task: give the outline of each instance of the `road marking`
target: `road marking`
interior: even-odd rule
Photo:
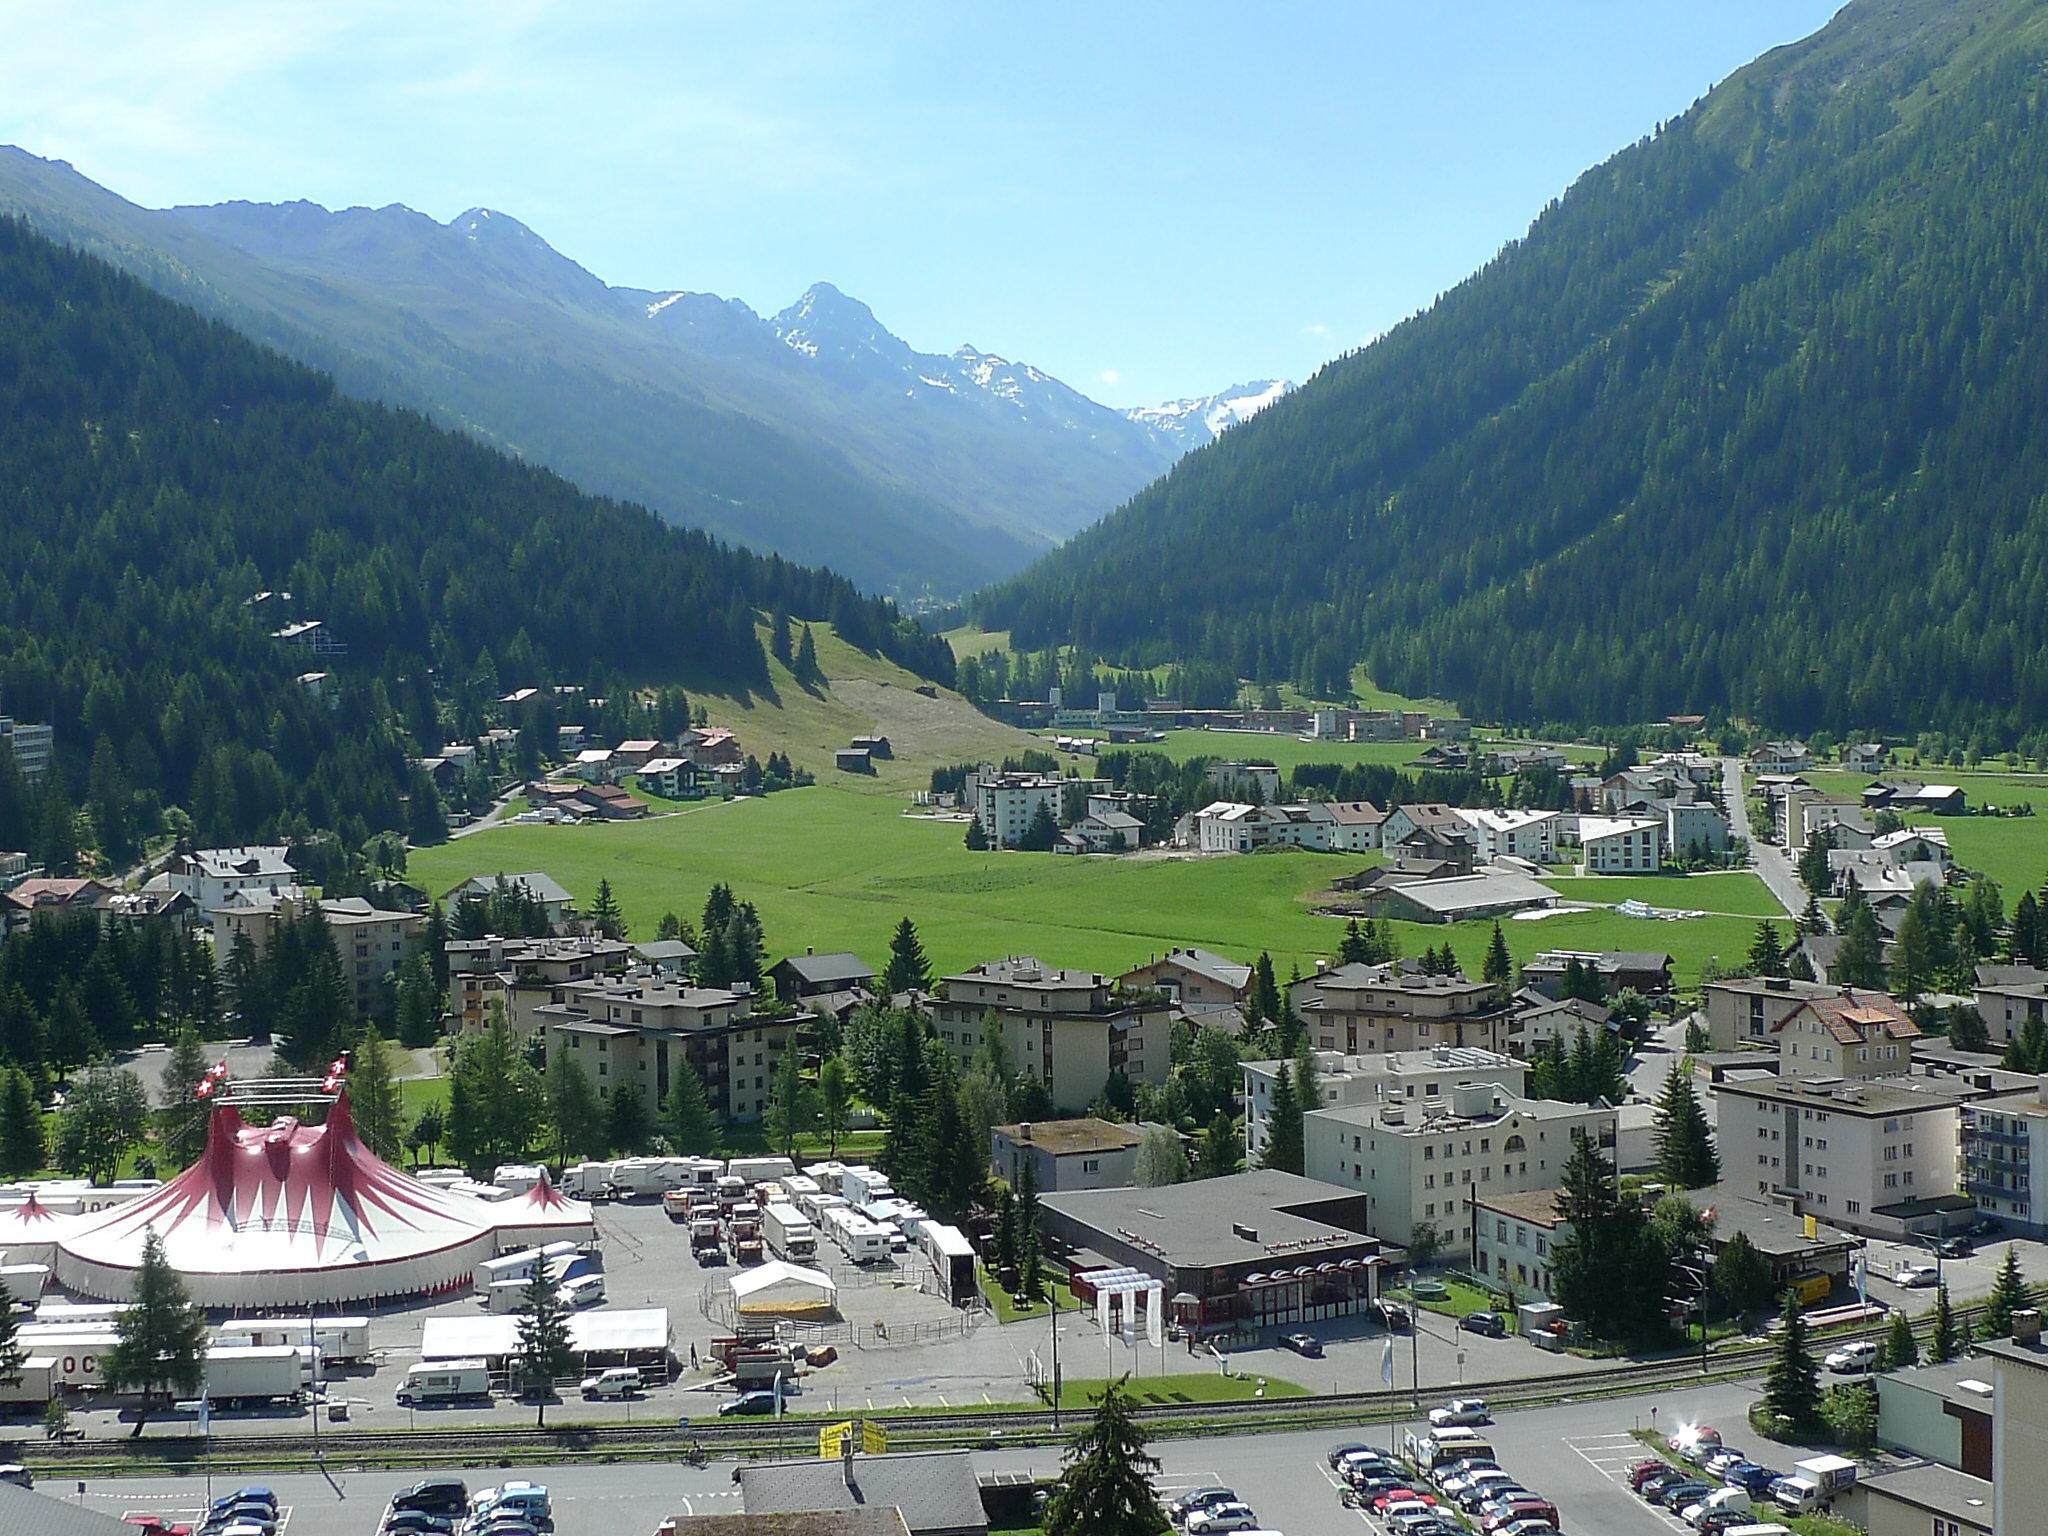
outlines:
[[[937,1394],[937,1401],[941,1406],[950,1407],[950,1403],[944,1394]]]

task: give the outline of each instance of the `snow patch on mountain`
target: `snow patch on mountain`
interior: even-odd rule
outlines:
[[[1124,412],[1129,419],[1149,428],[1186,453],[1213,441],[1226,430],[1248,419],[1293,389],[1292,381],[1268,380],[1238,385],[1214,394],[1171,401],[1156,406],[1132,408]]]

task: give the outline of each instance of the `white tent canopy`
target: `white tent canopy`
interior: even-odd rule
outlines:
[[[836,1308],[836,1285],[826,1272],[777,1260],[744,1270],[730,1277],[729,1286],[734,1305],[743,1314],[765,1314],[812,1312]]]
[[[671,1343],[670,1320],[667,1308],[644,1309],[603,1309],[572,1314],[567,1320],[571,1348],[579,1355],[665,1355]],[[498,1365],[517,1351],[520,1317],[514,1313],[493,1315],[428,1317],[422,1325],[421,1359],[431,1361],[479,1358]]]

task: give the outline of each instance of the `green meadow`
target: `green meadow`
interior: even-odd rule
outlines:
[[[635,934],[651,934],[667,910],[695,917],[711,884],[724,880],[761,911],[771,952],[851,950],[879,966],[897,920],[912,917],[937,968],[956,969],[1008,954],[1032,953],[1047,962],[1114,974],[1174,947],[1196,945],[1243,958],[1270,950],[1282,975],[1335,953],[1343,923],[1310,910],[1316,893],[1377,857],[1284,851],[1211,859],[1100,858],[967,850],[959,822],[909,817],[897,797],[822,785],[759,799],[714,803],[636,823],[503,827],[411,855],[411,876],[439,895],[472,875],[545,870],[587,905],[600,879],[608,879]],[[1597,911],[1502,923],[1517,959],[1551,947],[1661,949],[1673,954],[1681,980],[1693,980],[1709,955],[1731,964],[1746,952],[1755,920],[1739,916],[1653,922]],[[1740,913],[1768,911],[1768,899],[1752,876],[1567,881],[1574,900],[1640,899],[1662,906]],[[1474,975],[1480,966],[1491,924],[1396,925],[1406,951],[1449,943]]]
[[[2023,888],[2040,888],[2048,877],[2048,776],[2023,773],[1987,773],[1940,767],[1911,771],[1911,777],[1958,785],[1965,790],[1970,806],[2033,807],[2036,814],[2029,816],[1914,817],[1909,819],[1945,829],[1958,864],[1988,875],[2000,885],[2008,907]],[[1819,791],[1855,797],[1874,780],[1868,775],[1818,769],[1803,776]],[[1902,770],[1889,770],[1893,776],[1905,776]]]

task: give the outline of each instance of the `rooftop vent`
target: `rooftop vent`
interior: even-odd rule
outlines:
[[[2042,1322],[2040,1313],[2037,1309],[2028,1308],[2015,1311],[2012,1315],[2012,1339],[2016,1344],[2037,1345],[2041,1342]]]
[[[1232,1227],[1233,1234],[1249,1242],[1257,1242],[1259,1237],[1257,1229],[1247,1224],[1233,1222]]]

